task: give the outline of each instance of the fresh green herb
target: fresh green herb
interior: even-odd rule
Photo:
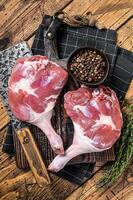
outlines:
[[[127,100],[123,103],[122,107],[123,121],[123,126],[120,139],[118,141],[116,145],[116,159],[109,169],[105,174],[100,181],[98,185],[103,186],[109,186],[116,182],[118,179],[127,168],[131,161],[133,157],[133,104]]]

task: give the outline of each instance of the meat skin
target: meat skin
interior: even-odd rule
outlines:
[[[33,56],[29,58],[22,58],[18,59],[14,67],[9,81],[8,92],[8,97],[9,103],[11,110],[16,117],[17,118],[23,121],[26,121],[33,124],[37,126],[45,133],[48,138],[52,148],[56,154],[63,154],[64,150],[62,140],[60,136],[56,133],[51,124],[51,120],[53,109],[55,105],[56,100],[58,97],[67,80],[68,75],[66,71],[58,65],[50,60],[45,56]]]
[[[122,119],[122,114],[121,114],[119,102],[116,95],[114,91],[107,87],[103,86],[99,86],[98,88],[94,89],[87,88],[83,86],[77,90],[68,92],[65,96],[64,106],[69,117],[72,119],[74,127],[74,133],[73,142],[71,146],[66,150],[64,155],[60,155],[56,156],[48,168],[51,171],[58,172],[74,157],[84,153],[98,152],[103,151],[112,147],[112,145],[116,142],[120,135],[123,122]]]

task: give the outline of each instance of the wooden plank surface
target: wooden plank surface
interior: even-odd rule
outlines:
[[[42,19],[44,13],[52,14],[66,5],[72,1],[50,0],[45,1],[41,0],[35,1],[8,0],[1,0],[0,3],[0,38],[7,37],[10,39],[9,45],[14,44],[24,39],[28,41],[30,45],[32,44],[34,33]],[[68,181],[63,182],[59,177],[52,176],[53,181],[50,187],[39,188],[31,172],[24,172],[21,170],[16,168],[14,157],[10,157],[2,152],[0,147],[0,200],[2,199],[6,200],[19,199],[25,200],[38,199],[57,199],[57,190],[58,192],[59,199],[66,195],[68,190],[74,191],[72,190],[77,187],[72,184]],[[84,14],[90,11],[94,13],[100,21],[104,23],[106,27],[109,27],[114,29],[118,29],[118,44],[121,46],[133,51],[133,43],[132,45],[133,37],[133,21],[131,17],[133,13],[132,8],[132,0],[125,1],[121,0],[107,0],[74,0],[64,9],[69,15],[80,14]],[[93,178],[85,183],[70,196],[69,195],[68,200],[77,200],[81,199],[96,200],[116,200],[120,199],[125,200],[129,200],[133,199],[133,163],[131,163],[130,167],[121,179],[112,187],[107,189],[103,188],[99,189],[96,186],[96,184],[99,179],[105,172],[106,168],[101,169],[97,166],[95,170],[99,170],[93,177]],[[6,133],[6,127],[0,133],[0,144],[1,144]],[[133,81],[127,95],[128,98],[133,95]],[[64,190],[59,190],[61,186]],[[63,192],[63,194],[59,193]]]
[[[109,188],[102,187],[102,188],[97,187],[97,185],[96,185],[100,179],[103,175],[105,171],[105,169],[103,169],[96,173],[91,180],[88,181],[76,190],[71,196],[66,199],[69,200],[88,200],[86,199],[95,200],[129,200],[129,197],[133,196],[133,175],[132,177],[133,170],[132,165],[133,167],[133,163],[132,163],[126,173],[118,180],[116,184]]]
[[[83,0],[84,1],[74,0],[70,5],[65,8],[65,10],[69,15],[73,15],[76,13],[81,14],[85,14],[89,12],[92,12],[101,23],[105,25],[105,27],[113,29],[117,29],[130,18],[133,14],[133,4],[132,0],[127,0],[123,1],[119,0],[113,1],[115,0],[93,0],[89,1]]]
[[[48,1],[43,0],[33,1],[29,0],[29,1],[14,0],[10,0],[8,1],[4,1],[0,2],[0,4],[3,8],[0,13],[0,28],[1,26],[0,33],[0,38],[8,38],[10,42],[9,45],[14,44],[23,40],[26,40],[31,37],[34,33],[41,21],[44,14],[53,14],[59,10],[65,7],[72,0],[46,0]]]
[[[129,12],[133,13],[133,7],[132,0],[127,0],[123,1],[117,1],[119,2],[112,1],[115,2],[113,6],[112,5],[111,9],[107,10],[109,11],[107,12],[99,18],[100,22],[106,25],[107,28],[111,28],[114,24],[116,22],[117,24],[117,21],[121,19],[125,14]],[[123,24],[123,21],[122,22]]]
[[[131,18],[127,23],[122,26],[122,28],[120,28],[117,32],[117,41],[118,45],[124,47],[125,46],[125,42],[133,33],[133,18]],[[129,49],[129,51],[131,47],[132,49],[133,44],[131,45],[126,49]]]
[[[4,104],[2,100],[2,98],[0,98],[0,130],[4,129],[2,128],[4,127],[9,123],[10,119],[8,114],[5,108]]]

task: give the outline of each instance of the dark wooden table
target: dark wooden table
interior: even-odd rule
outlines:
[[[99,21],[103,23],[107,27],[116,30],[118,35],[117,40],[118,45],[127,49],[133,52],[133,1],[131,0],[69,0],[7,0],[0,0],[0,39],[8,38],[2,41],[9,41],[4,43],[2,42],[3,46],[2,48],[5,48],[21,41],[26,40],[31,47],[34,36],[35,31],[40,23],[44,14],[49,14],[51,15],[57,11],[62,9],[70,15],[80,14],[84,14],[90,11],[95,14]],[[15,160],[14,157],[10,157],[2,152],[0,148],[0,200],[12,200],[17,199],[21,200],[32,199],[44,199],[45,188],[39,188],[30,170],[26,172],[16,168]],[[107,167],[102,163],[97,163],[95,169],[95,173],[93,177],[79,188],[66,199],[69,200],[86,200],[84,199],[93,200],[133,200],[133,164],[132,162],[128,169],[118,181],[115,185],[107,189],[103,188],[97,188],[96,184],[105,171]],[[127,99],[133,95],[133,80],[126,96]],[[51,189],[47,198],[48,199],[54,199],[54,195],[57,190]],[[0,133],[0,144],[2,144],[6,131],[4,128]],[[65,185],[58,184],[59,178],[55,177],[55,179],[52,189],[56,184],[59,187],[64,187],[64,193],[65,191]],[[67,186],[71,187],[71,183],[66,181]]]

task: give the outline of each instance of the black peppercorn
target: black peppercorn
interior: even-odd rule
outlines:
[[[102,56],[97,53],[96,51],[92,50],[82,50],[73,57],[71,62],[70,69],[73,75],[77,78],[83,81],[91,82],[95,82],[98,81],[103,78],[103,77],[105,73],[106,65],[105,61]]]

